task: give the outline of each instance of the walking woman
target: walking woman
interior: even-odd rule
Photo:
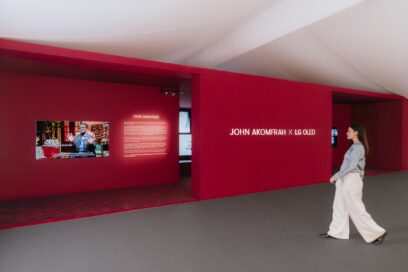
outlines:
[[[362,195],[363,183],[362,179],[364,175],[365,159],[369,151],[365,128],[360,125],[352,125],[348,128],[347,135],[347,139],[352,141],[353,143],[345,154],[343,162],[339,171],[331,177],[330,182],[335,184],[336,188],[335,196],[333,206],[333,214],[328,233],[320,234],[319,237],[324,238],[349,239],[349,216],[363,238],[368,243],[372,243],[376,245],[380,244],[388,233],[374,221],[371,216],[366,210],[365,206],[362,200]]]

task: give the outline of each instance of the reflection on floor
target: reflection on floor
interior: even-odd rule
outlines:
[[[194,201],[195,199],[191,193],[191,182],[190,178],[183,178],[179,183],[175,184],[161,185],[133,188],[82,193],[24,199],[18,200],[0,201],[0,229],[6,229],[20,226],[24,226],[64,220],[119,212],[137,209],[180,203]]]

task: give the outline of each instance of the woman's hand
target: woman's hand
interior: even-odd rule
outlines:
[[[333,184],[335,183],[335,180],[332,176],[330,179],[330,183]]]

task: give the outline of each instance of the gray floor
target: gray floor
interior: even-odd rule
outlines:
[[[317,237],[318,233],[326,231],[330,220],[334,188],[329,183],[256,194],[154,208],[110,215],[0,231],[0,272],[101,272],[168,271],[180,272],[211,271],[234,272],[247,271],[312,272],[361,271],[408,271],[408,172],[400,172],[381,176],[365,178],[364,199],[368,210],[379,224],[386,228],[389,233],[383,245],[377,246],[365,243],[352,226],[352,240],[324,240]]]

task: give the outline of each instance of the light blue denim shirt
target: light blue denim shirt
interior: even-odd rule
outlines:
[[[352,144],[345,154],[343,162],[339,171],[333,175],[333,177],[336,181],[340,179],[349,173],[359,173],[361,178],[365,177],[364,176],[365,160],[365,151],[364,146],[360,143],[356,143],[358,144]]]

